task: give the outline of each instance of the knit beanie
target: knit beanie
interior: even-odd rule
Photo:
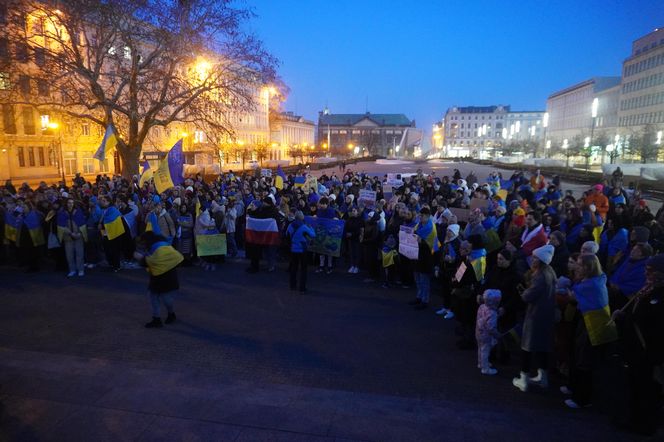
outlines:
[[[542,262],[547,265],[551,263],[555,250],[553,246],[548,244],[534,250],[532,254]]]
[[[599,250],[599,245],[594,241],[588,241],[584,242],[581,248],[581,253],[584,254],[589,254],[596,255]]]
[[[497,308],[500,303],[502,295],[501,291],[497,289],[489,289],[484,291],[483,295],[484,301],[487,306]]]

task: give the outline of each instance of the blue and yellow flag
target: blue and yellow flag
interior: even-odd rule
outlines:
[[[106,152],[113,148],[117,147],[117,138],[111,124],[108,124],[103,139],[98,149],[92,157],[100,161],[105,161]]]
[[[296,176],[294,179],[294,187],[304,187],[304,186],[306,182],[306,176]]]
[[[181,263],[184,259],[182,255],[169,244],[166,242],[161,241],[153,244],[145,258],[150,274],[154,276],[158,276],[171,270]]]
[[[182,139],[180,139],[172,148],[163,160],[160,161],[158,169],[153,174],[154,181],[157,192],[160,194],[173,187],[180,184],[184,181],[183,174],[184,159],[183,154]]]
[[[87,221],[83,211],[79,208],[75,208],[71,215],[66,209],[62,209],[57,213],[56,222],[58,239],[62,242],[65,234],[65,230],[69,228],[69,221],[76,225],[79,229],[84,241],[87,241]]]
[[[134,238],[138,235],[138,227],[137,218],[133,210],[122,216],[129,230],[131,237]]]
[[[5,215],[5,219],[4,236],[6,240],[16,243],[18,239],[18,236],[21,224],[21,220],[13,215],[12,213],[6,211]]]
[[[583,280],[573,286],[573,290],[578,303],[578,308],[582,314],[591,344],[595,346],[615,341],[619,338],[615,324],[611,320],[611,315],[610,308],[608,304],[608,292],[606,288],[606,275],[602,274],[595,277]]]
[[[143,169],[139,179],[139,186],[142,187],[144,186],[145,182],[147,182],[153,178],[153,171],[150,167],[149,161],[145,160],[144,160],[142,164]]]
[[[125,229],[120,211],[114,206],[110,206],[104,210],[102,219],[105,231],[109,241],[119,237],[125,233]]]
[[[152,231],[156,234],[158,235],[162,235],[162,233],[158,222],[158,218],[156,214],[152,211],[151,211],[147,217],[146,222],[146,226],[145,231]]]
[[[25,217],[23,222],[28,230],[34,247],[40,246],[45,244],[45,242],[42,225],[42,217],[40,213],[32,209]]]
[[[276,173],[275,182],[275,188],[281,190],[284,188],[284,184],[287,180],[287,178],[280,165],[278,165]]]
[[[482,249],[476,249],[472,250],[469,256],[470,262],[473,269],[475,273],[476,279],[481,282],[484,278],[486,270],[486,251],[483,247]]]
[[[414,233],[418,235],[422,240],[426,242],[430,249],[432,254],[438,251],[440,247],[440,243],[437,237],[436,227],[431,218],[430,218],[425,226],[420,223],[416,226]]]

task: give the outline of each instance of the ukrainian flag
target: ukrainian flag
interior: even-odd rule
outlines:
[[[611,320],[611,315],[610,308],[608,304],[608,292],[606,288],[606,275],[602,274],[595,277],[583,280],[573,286],[573,290],[578,303],[578,308],[582,314],[591,344],[595,346],[615,341],[619,338],[615,324]]]
[[[279,189],[280,190],[284,188],[284,184],[287,180],[287,178],[280,165],[277,168],[275,180],[275,188]]]
[[[93,156],[93,158],[103,161],[105,160],[106,152],[111,149],[116,147],[118,142],[115,133],[111,124],[108,124],[103,139],[97,151]]]
[[[154,212],[150,212],[150,213],[147,218],[145,231],[152,231],[156,234],[158,235],[162,235],[162,233],[160,229],[157,216]]]
[[[12,213],[6,211],[5,216],[5,220],[4,235],[6,240],[16,243],[18,238],[18,234],[20,229],[21,224],[20,219],[16,218]]]
[[[32,242],[33,246],[37,247],[45,244],[45,242],[42,225],[42,218],[40,214],[35,210],[31,210],[24,219],[24,223],[29,232]]]
[[[440,247],[440,243],[437,237],[436,227],[431,218],[430,218],[425,226],[418,224],[415,229],[415,233],[420,237],[426,242],[430,249],[432,254],[438,251]]]
[[[104,212],[102,218],[103,223],[106,234],[109,240],[112,240],[120,236],[125,233],[125,228],[123,223],[121,214],[118,209],[114,206],[109,206]]]
[[[153,170],[151,169],[148,161],[144,160],[142,164],[142,168],[143,168],[139,181],[139,185],[141,188],[144,186],[145,182],[147,182],[153,178],[153,174],[154,174]]]
[[[386,268],[391,266],[395,264],[395,258],[398,254],[397,250],[392,249],[390,250],[383,250],[381,251],[382,257],[382,264],[383,268]]]
[[[63,240],[65,229],[68,229],[70,216],[73,223],[78,226],[84,241],[87,241],[87,221],[82,209],[76,208],[71,216],[65,209],[61,209],[58,213],[56,218],[57,232],[58,239],[62,242]]]
[[[160,161],[159,168],[153,173],[154,183],[158,193],[162,193],[171,188],[182,183],[183,181],[183,168],[184,164],[183,147],[182,148],[183,141],[181,138],[172,148],[164,159]]]
[[[482,249],[478,249],[472,250],[469,256],[470,262],[475,274],[477,280],[481,282],[484,278],[486,270],[486,251],[483,247]]]
[[[154,276],[158,276],[171,270],[181,263],[184,259],[182,255],[166,242],[161,241],[152,245],[148,253],[145,258],[150,274]]]
[[[306,177],[304,176],[296,176],[294,180],[294,186],[302,188],[305,185],[306,181]]]

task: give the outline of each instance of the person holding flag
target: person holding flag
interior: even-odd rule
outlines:
[[[152,231],[142,233],[137,242],[137,250],[134,254],[134,258],[141,264],[146,266],[150,277],[148,289],[152,310],[152,320],[145,324],[145,328],[159,328],[163,326],[160,315],[160,307],[163,302],[168,313],[165,323],[170,324],[176,321],[173,295],[179,288],[179,282],[177,272],[177,266],[184,260],[183,256],[168,243],[163,236],[159,235]]]
[[[156,190],[158,194],[162,194],[172,187],[183,183],[184,156],[183,155],[183,140],[179,139],[164,158],[160,161],[158,169],[154,172],[153,177]]]
[[[72,277],[76,275],[80,277],[84,276],[84,243],[87,239],[87,220],[85,215],[81,209],[76,207],[73,199],[68,198],[64,207],[57,212],[56,219],[58,238],[64,247],[69,269],[68,277]]]
[[[142,171],[139,180],[139,188],[143,188],[145,184],[146,183],[152,180],[154,172],[150,167],[149,163],[145,158],[142,163]]]
[[[285,183],[287,183],[287,178],[283,170],[280,165],[278,165],[275,178],[274,184],[275,188],[279,190],[283,190],[285,186]]]
[[[431,276],[434,270],[434,254],[439,248],[439,244],[436,231],[436,227],[431,218],[431,210],[427,207],[423,207],[420,211],[420,219],[414,231],[417,236],[418,245],[418,258],[415,267],[414,273],[417,290],[417,296],[414,305],[417,310],[425,310],[428,306],[430,295],[430,288]]]
[[[102,236],[103,245],[107,260],[114,272],[118,272],[121,268],[120,261],[121,237],[125,232],[125,228],[120,211],[112,203],[109,196],[103,195],[97,199],[102,210],[102,214],[98,228]]]

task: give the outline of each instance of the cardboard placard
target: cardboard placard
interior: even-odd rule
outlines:
[[[341,247],[345,223],[343,220],[339,220],[306,216],[305,223],[314,229],[316,236],[308,244],[308,251],[330,256],[337,257],[341,257]]]
[[[468,221],[470,211],[469,209],[453,208],[449,208],[450,211],[456,216],[457,220],[457,222]]]
[[[196,235],[196,248],[198,256],[204,256],[227,255],[227,249],[226,234],[213,234],[211,235]]]
[[[412,232],[412,228],[403,228],[406,226],[402,226],[399,232],[399,253],[403,255],[408,259],[417,260],[418,258],[419,247],[418,245],[417,236]],[[410,229],[410,232],[407,230]]]
[[[358,204],[363,204],[364,207],[368,209],[373,209],[376,204],[376,197],[377,193],[375,191],[367,190],[359,190]]]

